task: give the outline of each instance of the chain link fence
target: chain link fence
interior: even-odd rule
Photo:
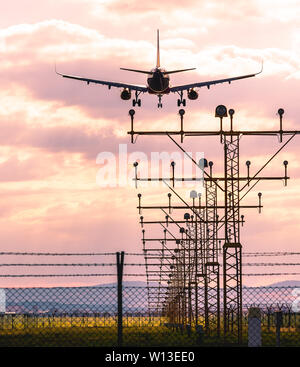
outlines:
[[[0,290],[0,346],[100,346],[117,346],[121,342],[123,346],[144,346],[148,347],[163,346],[231,346],[237,343],[234,337],[234,320],[228,315],[228,334],[224,336],[223,331],[223,315],[221,307],[220,328],[220,336],[212,330],[208,332],[205,325],[205,318],[199,306],[197,322],[187,314],[187,319],[176,322],[160,309],[149,308],[148,298],[150,290],[146,287],[123,287],[122,296],[122,308],[118,307],[118,294],[117,287],[111,286],[94,286],[90,287],[22,288],[6,288]],[[258,288],[243,288],[242,346],[300,346],[300,289],[288,287],[256,287]],[[154,287],[151,294],[155,293]],[[157,289],[161,293],[161,287]],[[120,331],[122,337],[120,341]]]

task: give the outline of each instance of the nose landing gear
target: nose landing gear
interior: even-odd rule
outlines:
[[[158,103],[158,108],[162,108],[162,104],[161,101],[162,95],[158,95],[159,102]]]

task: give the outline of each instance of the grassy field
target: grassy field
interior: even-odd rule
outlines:
[[[4,315],[0,320],[0,346],[26,346],[30,347],[35,346],[60,346],[64,347],[73,346],[81,347],[88,346],[117,346],[117,325],[116,318],[112,317],[62,316],[39,316],[17,315]],[[184,328],[166,326],[164,318],[155,317],[150,318],[136,317],[127,317],[125,316],[123,320],[123,346],[195,346],[204,345],[208,346],[235,345],[236,338],[234,332],[226,338],[222,337],[218,338],[214,335],[205,335],[202,344],[199,344],[199,339],[193,327],[190,333]],[[281,333],[281,346],[300,346],[300,331],[293,328],[282,328]],[[262,332],[262,340],[264,346],[276,346],[275,327],[268,328],[263,327]],[[243,345],[247,345],[247,326],[245,324],[243,334]]]

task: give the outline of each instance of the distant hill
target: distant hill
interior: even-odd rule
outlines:
[[[117,300],[116,283],[110,283],[102,284],[95,286],[77,287],[31,288],[5,288],[5,302],[6,312],[27,313],[35,313],[40,312],[52,314],[55,313],[66,313],[95,312],[117,314]],[[243,304],[245,308],[255,305],[262,305],[264,308],[267,305],[292,304],[295,300],[296,296],[292,289],[286,289],[282,287],[300,288],[300,281],[283,281],[260,287],[245,287],[243,290]],[[123,310],[128,313],[147,312],[148,308],[148,298],[147,283],[143,281],[123,281]],[[223,294],[221,289],[220,295],[222,303]],[[151,296],[155,296],[155,292]]]
[[[259,287],[299,287],[300,289],[300,281],[296,280],[286,280],[288,281],[283,281],[274,283],[264,286],[257,286],[254,288]],[[123,287],[147,287],[147,283],[143,281],[124,281],[123,283]],[[98,287],[116,287],[117,283],[115,282],[113,283],[108,283],[96,285],[94,286]],[[156,283],[151,282],[151,286],[159,287],[158,286],[160,285],[158,283],[154,284]]]
[[[294,280],[286,280],[288,281],[284,281],[273,283],[269,285],[266,286],[268,287],[299,287],[300,289],[300,281]]]

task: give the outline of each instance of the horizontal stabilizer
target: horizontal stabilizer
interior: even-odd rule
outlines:
[[[179,70],[167,71],[163,72],[163,74],[172,74],[182,72],[191,70],[195,70],[197,68],[190,68],[188,69],[183,69]]]
[[[134,72],[146,74],[153,74],[153,72],[147,71],[145,71],[133,69],[123,68],[119,68],[122,70]]]

